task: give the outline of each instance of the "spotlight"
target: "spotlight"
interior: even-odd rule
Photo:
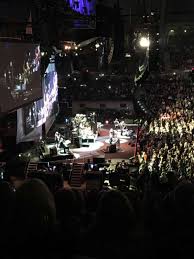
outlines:
[[[95,45],[96,48],[99,48],[100,46],[99,42],[98,44],[97,42]]]
[[[149,38],[143,37],[141,38],[139,43],[142,48],[148,48],[150,46],[150,42]]]

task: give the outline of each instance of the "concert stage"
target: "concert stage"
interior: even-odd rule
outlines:
[[[57,148],[57,153],[49,158],[50,162],[53,156],[54,160],[74,159],[83,162],[88,160],[86,159],[92,159],[93,157],[104,156],[106,160],[107,159],[129,159],[129,158],[134,156],[136,149],[135,140],[131,138],[123,135],[121,139],[119,139],[120,143],[116,148],[115,152],[111,153],[109,150],[110,144],[109,129],[106,129],[102,128],[100,132],[100,134],[93,143],[88,143],[88,145],[77,148],[76,147],[72,148],[70,146],[69,150],[70,154],[65,154],[63,148]],[[51,155],[53,149],[54,149],[56,153],[56,144],[53,142],[54,143],[50,143],[46,144],[46,152],[45,154],[48,158],[50,153]]]

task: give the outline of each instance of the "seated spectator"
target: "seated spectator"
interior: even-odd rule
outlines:
[[[12,249],[16,252],[15,248],[22,247],[24,252],[30,249],[31,253],[35,252],[36,253],[45,251],[45,248],[51,248],[49,243],[54,236],[54,232],[56,223],[56,213],[54,199],[52,195],[46,185],[40,180],[37,179],[27,180],[17,189],[16,193],[16,197],[14,213],[14,217],[10,242],[13,242],[15,249]]]
[[[96,216],[96,222],[86,237],[86,243],[85,254],[96,257],[103,258],[127,258],[130,256],[134,257],[139,255],[137,248],[138,247],[138,243],[134,233],[135,227],[135,222],[134,211],[129,201],[125,195],[118,191],[109,191],[103,193],[100,198],[98,204]],[[141,243],[139,239],[139,244]]]
[[[23,160],[19,158],[15,158],[7,162],[6,167],[6,174],[8,178],[14,187],[16,189],[20,187],[24,181],[26,177],[26,171],[28,164],[28,162]]]

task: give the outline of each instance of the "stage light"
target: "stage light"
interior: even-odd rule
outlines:
[[[70,77],[70,74],[66,75],[69,77]]]
[[[109,84],[108,89],[111,89],[111,85],[110,86]]]
[[[170,33],[174,33],[175,32],[172,28],[170,31]]]
[[[159,36],[159,32],[158,31],[156,35]]]
[[[139,43],[142,48],[148,48],[150,46],[150,42],[149,38],[145,37],[143,37],[141,38]]]
[[[79,47],[75,46],[75,50],[79,49],[77,48]]]
[[[132,56],[128,53],[126,53],[125,56],[126,58],[130,58]]]
[[[185,29],[184,32],[185,33],[188,31]]]
[[[99,42],[98,44],[97,42],[95,45],[96,48],[99,48],[100,46]]]
[[[98,80],[98,78],[95,79]]]
[[[78,53],[75,53],[75,56],[78,56]]]
[[[104,122],[107,124],[109,124],[109,121],[107,120]]]

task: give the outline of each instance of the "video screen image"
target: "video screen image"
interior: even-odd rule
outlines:
[[[6,112],[17,108],[34,100],[38,99],[42,97],[41,79],[40,68],[40,58],[41,60],[40,46],[36,44],[16,43],[0,42],[0,55],[1,59],[0,68],[0,112]]]
[[[69,4],[72,9],[77,12],[78,12],[83,15],[95,15],[96,11],[96,0],[89,0],[91,1],[83,0],[66,0],[67,4]]]
[[[22,133],[21,130],[21,126],[19,127],[18,125],[17,137],[17,142],[21,142],[27,139],[28,141],[28,135],[30,136],[45,123],[47,119],[58,112],[58,83],[57,74],[54,63],[50,63],[48,66],[44,76],[42,79],[43,98],[23,108],[18,110],[18,114],[17,118],[18,120],[18,124],[22,125]]]

